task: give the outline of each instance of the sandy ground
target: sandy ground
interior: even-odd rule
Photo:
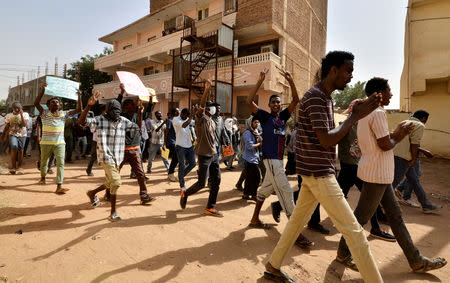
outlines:
[[[265,264],[287,221],[283,214],[281,223],[276,225],[272,218],[269,203],[277,198],[273,196],[265,204],[262,211],[262,219],[275,227],[266,231],[247,228],[254,206],[253,202],[242,201],[241,195],[234,187],[240,172],[223,171],[221,189],[219,194],[217,208],[225,214],[224,219],[202,215],[209,194],[204,190],[189,198],[186,211],[179,208],[179,191],[177,183],[169,183],[161,162],[156,162],[148,183],[149,193],[158,199],[149,206],[139,206],[137,181],[128,178],[129,170],[127,165],[122,172],[123,184],[118,195],[118,210],[124,220],[111,224],[106,218],[109,214],[109,204],[102,202],[100,207],[93,209],[88,203],[86,192],[102,183],[104,174],[98,165],[94,171],[95,177],[85,176],[86,160],[67,165],[65,172],[65,186],[71,190],[64,196],[54,195],[56,175],[50,175],[46,186],[37,185],[39,175],[33,159],[26,159],[25,176],[0,175],[0,282],[269,282],[262,277]],[[445,206],[441,215],[425,215],[418,209],[402,207],[405,221],[418,248],[427,256],[449,256],[450,214],[449,204],[450,160],[423,160],[423,183],[432,201]],[[322,208],[323,225],[331,229],[331,235],[325,236],[306,229],[304,234],[317,244],[310,250],[303,250],[294,246],[285,261],[283,268],[302,282],[362,282],[360,274],[344,268],[334,261],[340,236]],[[428,274],[412,274],[398,244],[370,239],[370,246],[385,282],[450,282],[450,266]],[[355,207],[359,192],[352,188],[349,198],[350,206]],[[195,182],[196,176],[192,172],[187,179],[188,186]],[[291,185],[296,186],[296,177],[290,177]]]

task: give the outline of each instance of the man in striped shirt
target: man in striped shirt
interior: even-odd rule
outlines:
[[[321,81],[306,92],[301,101],[299,112],[299,125],[296,144],[296,171],[303,179],[297,204],[285,229],[266,266],[265,277],[274,281],[289,282],[295,281],[290,276],[280,270],[282,262],[310,217],[318,203],[320,202],[337,228],[348,241],[353,255],[365,282],[382,282],[381,276],[370,251],[364,231],[357,221],[336,180],[335,155],[335,146],[348,132],[357,121],[370,113],[378,107],[381,98],[376,93],[364,102],[358,102],[354,107],[352,113],[344,123],[336,128],[334,123],[333,102],[331,95],[336,89],[343,90],[352,78],[354,55],[348,52],[334,51],[329,53],[322,59],[321,76]]]
[[[48,160],[52,154],[55,155],[57,171],[57,188],[55,192],[57,194],[63,194],[69,189],[62,188],[64,173],[65,150],[64,129],[66,118],[81,112],[81,91],[78,91],[78,96],[77,109],[70,111],[61,111],[62,106],[61,101],[55,97],[49,98],[48,111],[44,110],[40,103],[45,91],[47,85],[45,82],[40,90],[40,91],[34,102],[34,105],[39,112],[42,120],[42,137],[40,142],[41,154],[40,168],[41,174],[40,184],[44,184],[46,183],[45,179],[47,174]]]

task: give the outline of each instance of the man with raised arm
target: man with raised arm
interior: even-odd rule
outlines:
[[[197,138],[197,142],[195,150],[198,156],[198,181],[191,186],[186,190],[181,190],[180,205],[182,209],[185,209],[187,202],[188,196],[195,194],[206,185],[208,170],[211,179],[209,197],[207,205],[205,210],[205,214],[218,217],[223,217],[223,214],[215,209],[216,202],[218,194],[221,179],[218,153],[216,149],[215,136],[215,129],[216,125],[212,118],[211,109],[214,102],[207,101],[212,83],[208,80],[205,85],[205,89],[201,99],[201,103],[200,106],[194,107],[195,117],[195,130]]]
[[[138,108],[139,117],[138,124],[134,123],[127,119],[121,116],[121,106],[119,102],[114,99],[107,102],[106,107],[105,114],[91,118],[86,118],[91,107],[96,104],[100,94],[97,90],[89,99],[88,104],[82,113],[79,119],[79,123],[83,124],[87,123],[90,127],[95,129],[98,137],[97,146],[97,153],[98,161],[105,171],[106,180],[104,184],[93,190],[88,191],[87,194],[91,203],[94,207],[99,205],[99,200],[96,194],[101,191],[108,189],[110,193],[111,212],[108,219],[113,222],[121,219],[116,210],[117,191],[121,184],[121,179],[119,171],[119,166],[124,159],[125,144],[126,132],[140,131],[142,123],[142,117],[144,110],[141,104]]]
[[[57,194],[63,194],[69,190],[62,187],[64,175],[65,153],[65,142],[64,135],[65,121],[71,116],[81,112],[81,91],[78,91],[77,109],[70,111],[61,111],[62,103],[59,98],[53,97],[49,99],[48,110],[44,110],[40,103],[43,95],[44,95],[47,84],[45,82],[40,90],[40,91],[34,102],[34,105],[39,112],[42,122],[42,137],[40,141],[41,155],[40,167],[41,175],[40,184],[45,184],[46,182],[45,178],[48,171],[48,161],[52,154],[54,155],[56,161],[57,173],[57,188],[55,192]]]
[[[296,143],[296,171],[302,178],[302,185],[295,209],[266,265],[265,277],[274,281],[289,282],[296,282],[293,278],[280,270],[283,260],[301,232],[319,202],[326,211],[336,227],[348,241],[351,250],[363,278],[367,283],[383,281],[371,253],[364,231],[358,223],[337,182],[335,162],[336,156],[336,144],[344,137],[357,121],[370,113],[379,106],[381,98],[379,94],[374,94],[365,101],[355,104],[351,115],[339,127],[335,128],[332,93],[337,89],[342,91],[352,78],[354,55],[348,52],[340,51],[334,51],[329,53],[322,59],[321,74],[321,80],[306,92],[302,99],[299,110],[299,124]]]

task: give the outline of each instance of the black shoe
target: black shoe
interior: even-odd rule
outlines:
[[[282,208],[280,203],[278,202],[273,202],[271,203],[272,213],[273,218],[278,224],[280,221],[280,215]]]
[[[86,169],[86,172],[88,176],[94,176],[94,174],[92,173],[93,172]]]
[[[315,224],[313,225],[308,225],[308,228],[311,230],[318,232],[322,234],[328,235],[330,232],[329,230],[325,228],[320,224]]]
[[[137,179],[136,175],[134,174],[130,174],[130,179]]]
[[[243,191],[244,190],[242,186],[243,185],[237,184],[236,184],[235,188],[237,189],[235,190]]]
[[[187,200],[187,196],[185,196],[185,192],[183,189],[181,192],[180,202],[180,206],[183,210],[184,209],[186,208]]]
[[[150,196],[147,194],[142,196],[141,197],[140,204],[143,205],[144,205],[153,201],[156,200],[155,198]]]
[[[391,242],[395,242],[396,240],[395,236],[392,235],[384,231],[379,231],[371,230],[370,235],[372,237],[383,240]]]

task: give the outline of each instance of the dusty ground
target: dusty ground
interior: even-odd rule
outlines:
[[[128,178],[129,166],[122,171],[123,183],[118,195],[118,208],[123,220],[117,223],[106,221],[110,206],[106,203],[95,209],[90,208],[85,192],[102,183],[103,173],[98,166],[94,171],[95,177],[88,177],[85,173],[86,161],[78,161],[65,167],[65,185],[72,190],[65,196],[53,195],[55,175],[50,175],[46,186],[37,185],[39,174],[34,165],[34,159],[27,159],[25,176],[0,175],[0,282],[267,282],[262,276],[264,265],[287,221],[284,215],[280,224],[268,231],[247,229],[254,205],[241,199],[240,193],[233,188],[240,172],[223,171],[221,189],[219,194],[217,208],[224,213],[225,218],[216,218],[202,215],[208,194],[205,190],[189,198],[186,211],[179,208],[179,192],[177,184],[167,182],[162,163],[158,161],[148,183],[149,192],[158,199],[151,206],[139,206],[137,182]],[[449,238],[450,232],[449,218],[450,212],[449,205],[450,161],[435,159],[423,162],[423,183],[432,201],[446,206],[440,215],[426,215],[417,209],[403,207],[404,219],[418,248],[427,256],[450,256]],[[361,282],[359,273],[344,269],[334,261],[337,245],[340,235],[322,209],[323,224],[332,230],[331,235],[325,236],[306,230],[305,234],[317,244],[310,252],[294,247],[285,261],[284,269],[302,282]],[[450,282],[450,265],[438,271],[422,275],[412,273],[398,245],[378,240],[370,240],[370,245],[385,282]],[[262,220],[273,224],[268,200],[262,209]],[[359,193],[352,188],[349,199],[350,204],[354,207]],[[188,178],[187,185],[195,182],[196,176],[192,173]],[[291,183],[295,185],[295,177],[290,177]],[[20,229],[24,234],[17,234]]]

